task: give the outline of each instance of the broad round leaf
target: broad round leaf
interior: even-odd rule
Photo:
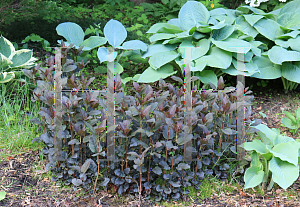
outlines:
[[[205,84],[209,83],[210,82],[214,84],[216,87],[217,85],[218,80],[217,77],[213,71],[209,70],[205,70],[200,72],[200,76],[196,75],[198,78],[199,76],[200,81],[204,83]]]
[[[274,46],[268,51],[268,55],[270,59],[273,63],[281,65],[283,63],[281,62],[294,61],[300,61],[300,52],[293,51],[289,51],[281,47],[277,46]]]
[[[120,46],[123,43],[127,36],[127,32],[124,26],[119,21],[111,19],[112,20],[108,21],[104,28],[104,34],[110,45],[114,47]]]
[[[174,51],[167,51],[165,52],[157,53],[150,57],[149,62],[149,63],[152,68],[157,69],[166,64],[177,58],[180,55]]]
[[[218,41],[212,40],[212,43],[216,45],[217,47],[222,49],[226,51],[238,53],[238,49],[236,48],[245,47],[242,53],[247,53],[251,48],[251,44],[243,40],[233,38],[229,38],[227,39],[222,41]]]
[[[296,30],[300,29],[300,21],[299,23],[300,15],[300,1],[298,0],[294,0],[296,1],[291,1],[284,5],[281,9],[278,15],[278,20],[276,21],[284,27],[292,30]]]
[[[244,149],[248,151],[253,150],[254,150],[259,153],[261,154],[265,154],[269,152],[269,151],[266,147],[266,145],[259,140],[254,140],[251,142],[245,142],[244,145]]]
[[[125,42],[124,42],[122,46],[122,49],[127,49],[138,50],[147,51],[147,45],[143,42],[139,40],[133,40]]]
[[[286,190],[289,186],[290,186],[298,179],[299,175],[299,167],[298,165],[296,166],[288,162],[280,160],[279,158],[275,157],[273,157],[271,161],[269,163],[269,168],[272,173],[272,178],[274,182],[275,182],[281,187]]]
[[[300,52],[300,36],[299,34],[296,38],[292,38],[288,40],[289,45],[292,49],[297,51]]]
[[[270,61],[269,58],[265,57],[261,57],[255,56],[253,59],[254,64],[258,64],[257,65],[260,70],[260,74],[258,73],[253,74],[251,77],[253,77],[261,79],[276,79],[280,77],[281,77],[281,69],[280,65],[275,64]]]
[[[217,41],[225,40],[226,39],[234,32],[235,26],[233,25],[228,25],[220,29],[216,30],[213,31],[212,38]]]
[[[105,61],[107,61],[108,55],[107,48],[106,48],[100,47],[102,48],[98,48],[97,55],[98,59],[99,57],[100,63],[101,63]],[[118,53],[116,52],[114,52],[114,59],[116,58]]]
[[[243,15],[246,21],[252,26],[254,26],[255,23],[261,19],[265,17],[262,15],[256,15],[250,14],[252,15]]]
[[[209,52],[208,55],[203,56],[195,60],[195,67],[196,67],[201,64],[205,64],[211,67],[226,69],[231,65],[232,59],[232,53],[227,51],[225,51],[216,47],[212,47]]]
[[[9,66],[12,67],[21,67],[25,65],[30,61],[32,57],[32,52],[33,54],[32,50],[24,49],[20,49],[22,50],[19,50],[15,52],[9,57],[13,63],[13,64]]]
[[[84,38],[84,32],[80,26],[78,24],[70,22],[60,23],[56,28],[57,34],[62,36],[70,43],[72,43],[76,45],[76,46],[80,46],[83,42]]]
[[[291,142],[283,143],[278,144],[271,149],[270,152],[273,153],[274,156],[279,158],[284,161],[286,161],[295,165],[296,166],[298,166],[298,148],[292,140]]]
[[[258,185],[263,181],[264,175],[264,171],[260,170],[259,167],[255,166],[251,166],[253,167],[248,168],[245,173],[244,178],[245,184],[244,189],[256,187]]]
[[[289,62],[290,63],[283,63],[282,66],[282,76],[288,80],[293,82],[300,83],[300,62],[295,62],[297,63],[293,64]]]
[[[137,82],[146,83],[151,83],[159,80],[160,78],[165,79],[165,78],[173,75],[177,73],[178,72],[173,70],[173,66],[169,64],[166,65],[162,66],[160,69],[156,70],[150,67],[145,70],[140,76]]]
[[[194,1],[187,1],[182,7],[179,12],[179,15],[178,15],[181,27],[185,30],[189,30],[191,28],[195,26],[197,27],[201,25],[198,23],[207,23],[209,19],[210,15],[208,10],[207,9],[202,3]]]
[[[148,47],[147,52],[141,57],[144,58],[149,57],[153,55],[154,54],[162,52],[171,51],[176,49],[176,45],[167,45],[157,44],[153,44]]]
[[[157,23],[152,26],[150,28],[146,33],[157,33],[160,29],[165,28],[170,29],[174,31],[174,33],[179,33],[183,31],[179,28],[179,27],[169,23]]]
[[[267,38],[271,40],[275,41],[276,37],[284,34],[283,30],[281,29],[279,24],[273,20],[269,19],[262,19],[255,23],[254,25],[255,29],[261,34]]]
[[[0,41],[0,53],[2,54],[7,58],[13,53],[15,52],[15,49],[12,43],[4,37],[1,34]]]
[[[84,51],[88,51],[100,46],[106,44],[107,40],[106,38],[97,36],[92,36],[87,39],[82,42],[81,47],[83,44],[84,48],[82,50]]]
[[[175,34],[161,33],[157,33],[153,35],[149,38],[150,42],[154,42],[160,40],[165,40],[170,39],[176,37],[176,36]]]

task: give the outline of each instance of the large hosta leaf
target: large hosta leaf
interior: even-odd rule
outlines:
[[[292,142],[282,143],[278,144],[271,149],[269,149],[271,153],[273,153],[274,156],[279,158],[284,161],[286,161],[295,165],[296,167],[298,164],[298,146],[294,144],[296,143],[294,141],[290,141]]]
[[[179,12],[179,18],[180,24],[183,29],[188,30],[194,26],[198,27],[201,25],[198,23],[207,23],[209,19],[210,15],[208,10],[207,9],[202,3],[194,1],[187,1],[182,7]]]
[[[296,181],[299,176],[299,167],[298,165],[296,166],[286,161],[283,161],[276,157],[273,157],[271,161],[269,163],[269,168],[272,173],[272,178],[274,182],[275,182],[281,187],[286,190],[286,189],[294,183],[294,181]]]
[[[278,15],[278,19],[277,22],[284,27],[292,30],[296,30],[300,29],[300,21],[299,23],[300,15],[300,1],[298,0],[294,0],[296,1],[291,1],[283,6],[280,11]]]
[[[123,43],[127,36],[127,32],[124,26],[119,21],[111,19],[112,20],[108,21],[103,30],[105,36],[111,46],[115,47],[119,46]]]
[[[252,26],[254,26],[255,23],[261,19],[265,17],[262,15],[256,15],[250,14],[252,15],[242,15],[244,16],[246,21]]]
[[[300,52],[293,51],[289,51],[281,47],[277,46],[274,46],[268,51],[268,55],[270,59],[273,63],[281,65],[283,63],[281,62],[294,61],[300,61]]]
[[[66,22],[59,24],[56,28],[57,34],[62,36],[70,43],[72,43],[78,46],[81,45],[84,39],[84,32],[80,26],[78,24],[70,22]]]
[[[221,68],[225,69],[229,67],[231,65],[232,57],[232,53],[225,51],[216,47],[210,48],[209,55],[203,56],[195,60],[195,67],[197,67],[197,65],[201,65],[205,64],[211,67]]]
[[[218,81],[217,77],[213,71],[209,70],[205,70],[201,72],[200,71],[200,75],[195,75],[199,77],[200,81],[204,83],[205,84],[209,83],[210,82],[214,84],[216,87],[218,82]]]
[[[11,59],[13,63],[13,64],[9,66],[11,67],[20,67],[25,65],[31,60],[33,52],[31,51],[33,50],[24,49],[20,49],[22,50],[19,50],[13,53],[10,57],[10,59]]]
[[[276,133],[265,125],[264,124],[260,124],[256,126],[253,126],[253,128],[257,129],[266,136],[266,139],[267,137],[272,144],[273,144],[275,138],[277,137],[277,133]]]
[[[139,40],[129,40],[131,41],[124,42],[122,46],[123,49],[127,49],[138,50],[147,51],[147,45],[143,42]]]
[[[15,74],[12,72],[3,72],[5,73],[0,73],[0,83],[5,83],[11,81],[13,78],[14,80]]]
[[[15,52],[15,49],[12,43],[4,37],[1,34],[0,41],[0,53],[1,53],[7,58],[13,53]]]
[[[160,69],[156,70],[150,67],[145,70],[140,76],[137,82],[148,83],[152,83],[159,80],[161,78],[165,79],[164,78],[168,77],[177,73],[178,72],[173,70],[173,66],[169,64],[162,66]]]
[[[157,44],[153,44],[148,47],[147,52],[141,57],[144,58],[154,55],[152,54],[163,52],[175,50],[177,45],[167,45]]]
[[[259,167],[255,166],[251,166],[253,167],[248,168],[245,173],[244,177],[245,183],[244,189],[251,188],[252,188],[258,185],[263,181],[264,175],[264,171],[259,169]]]
[[[179,56],[179,54],[174,51],[167,51],[165,52],[157,53],[151,56],[149,60],[149,63],[151,67],[155,69],[159,68],[169,62],[170,62]]]
[[[210,41],[206,39],[203,39],[198,42],[197,43],[196,47],[195,47],[188,41],[183,41],[179,48],[179,52],[181,53],[182,58],[185,58],[185,48],[183,47],[192,47],[191,50],[191,60],[194,60],[204,55],[208,52],[210,45]]]
[[[106,38],[97,36],[92,36],[88,38],[89,39],[84,40],[82,44],[85,47],[81,50],[85,51],[88,51],[100,46],[106,44],[107,40]]]
[[[281,69],[280,65],[275,64],[270,61],[269,58],[265,57],[263,57],[255,56],[253,59],[254,64],[258,64],[257,65],[260,70],[260,73],[256,73],[251,76],[252,77],[258,78],[261,79],[276,79],[280,77],[281,77],[282,73],[281,74]]]
[[[150,42],[154,42],[159,40],[163,40],[170,39],[176,37],[176,36],[175,34],[161,33],[157,33],[153,35],[149,38]]]
[[[0,54],[0,68],[3,68],[7,66],[12,64],[13,62],[1,53]]]
[[[228,25],[220,29],[216,30],[213,31],[212,38],[217,41],[225,40],[226,39],[234,32],[234,27],[236,26],[232,25]]]
[[[292,49],[297,51],[300,52],[300,35],[299,35],[295,38],[289,39],[288,41],[289,45]]]
[[[107,49],[108,48],[100,47],[102,48],[98,48],[97,55],[98,59],[99,57],[100,63],[101,63],[105,61],[107,61],[108,54]],[[114,52],[114,58],[113,60],[109,60],[109,61],[113,61],[117,56],[117,52]]]
[[[237,47],[238,48],[241,47],[245,47],[244,49],[244,53],[247,53],[251,48],[251,44],[243,40],[232,38],[228,38],[228,39],[221,41],[216,41],[212,40],[212,43],[216,45],[217,47],[230,52],[234,52],[237,53],[238,51]]]
[[[257,36],[258,32],[247,22],[243,16],[239,16],[236,20],[235,28],[239,30],[245,34],[246,34],[254,38]]]
[[[294,82],[300,83],[300,62],[297,62],[293,64],[291,63],[283,63],[282,66],[282,76],[288,80]]]
[[[279,24],[273,20],[269,19],[262,19],[255,23],[254,26],[258,32],[267,38],[271,40],[275,41],[276,37],[284,34],[283,30],[281,29]]]
[[[179,27],[169,23],[157,23],[152,26],[150,28],[146,33],[157,33],[160,29],[164,28],[169,29],[173,31],[172,34],[177,33],[183,32],[182,31]]]
[[[251,142],[245,142],[244,145],[244,149],[248,151],[253,150],[257,151],[258,153],[263,154],[269,153],[269,151],[266,147],[266,145],[259,140],[254,140]]]

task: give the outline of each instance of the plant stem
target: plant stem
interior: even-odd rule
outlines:
[[[222,129],[220,134],[219,141],[219,147],[218,152],[220,153],[222,142],[222,138],[223,132]],[[224,122],[225,114],[225,110],[223,114],[222,128],[223,130],[224,126]]]

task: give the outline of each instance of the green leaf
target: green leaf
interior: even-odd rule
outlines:
[[[270,59],[273,63],[281,65],[283,63],[281,62],[294,61],[300,61],[300,53],[295,51],[289,51],[281,47],[277,46],[273,46],[268,52],[268,55]]]
[[[10,55],[15,52],[15,49],[12,43],[4,37],[1,34],[0,41],[0,53],[4,55],[7,58],[9,58]]]
[[[299,34],[296,38],[292,38],[288,40],[289,45],[291,48],[292,49],[297,51],[300,52],[300,36]]]
[[[141,57],[144,58],[154,55],[153,54],[162,52],[171,51],[176,49],[176,45],[167,45],[157,44],[153,44],[148,47],[147,52]]]
[[[146,33],[156,33],[163,28],[169,29],[172,30],[172,34],[179,33],[183,31],[177,26],[167,23],[157,23],[152,26],[150,28]]]
[[[204,83],[205,84],[207,84],[209,82],[213,83],[216,87],[217,85],[218,80],[217,77],[213,71],[209,70],[205,70],[203,71],[202,72],[201,70],[200,75],[194,75],[198,77],[199,77],[200,81]]]
[[[260,124],[256,126],[253,126],[253,128],[257,129],[261,132],[266,135],[266,136],[270,141],[273,145],[274,139],[278,136],[276,135],[278,134],[273,131],[267,126],[263,124]]]
[[[293,31],[288,33],[287,33],[277,37],[279,39],[283,39],[296,38],[299,33],[300,35],[300,31]]]
[[[92,36],[87,39],[83,41],[83,42],[80,46],[84,45],[83,46],[85,47],[81,50],[85,51],[88,51],[105,44],[107,43],[107,39],[103,37],[96,36]]]
[[[185,58],[185,48],[182,47],[192,47],[191,50],[191,60],[195,60],[195,59],[199,58],[207,53],[210,47],[210,41],[206,39],[203,39],[198,42],[197,43],[197,47],[194,47],[191,43],[191,42],[187,40],[183,42],[180,44],[179,51],[181,54],[182,58]]]
[[[294,1],[291,1],[284,5],[281,9],[278,15],[278,19],[277,22],[284,27],[292,30],[296,30],[300,29],[300,21],[299,23],[300,15],[300,1],[298,0]]]
[[[281,121],[284,125],[286,127],[290,129],[295,129],[298,127],[295,125],[294,124],[290,119],[286,118],[282,118]]]
[[[197,67],[199,65],[203,65],[205,64],[211,67],[221,68],[226,69],[231,65],[232,59],[232,53],[225,51],[216,47],[212,47],[208,54],[210,55],[203,56],[195,60],[195,67]]]
[[[286,161],[295,165],[296,167],[298,164],[298,150],[299,150],[297,145],[295,145],[294,141],[289,141],[291,142],[284,143],[280,143],[275,146],[271,149],[269,149],[271,153],[273,153],[274,156],[279,158],[284,161]]]
[[[261,19],[265,17],[262,15],[255,15],[251,14],[249,15],[242,15],[244,16],[246,21],[252,26],[254,26],[255,23]]]
[[[150,67],[145,70],[140,76],[137,82],[146,83],[152,83],[159,80],[160,78],[165,79],[165,78],[175,74],[178,72],[173,70],[173,66],[169,64],[166,65],[162,66],[160,69],[156,70]]]
[[[15,74],[12,72],[3,72],[5,73],[0,73],[0,83],[5,83],[10,81],[15,78]]]
[[[166,64],[170,62],[179,56],[179,54],[174,51],[167,51],[165,52],[157,53],[151,56],[149,60],[149,62],[150,66],[154,69],[157,69]]]
[[[246,34],[254,38],[257,36],[258,32],[247,22],[243,16],[240,16],[236,18],[236,21],[235,28],[239,30],[245,34]]]
[[[255,166],[251,166],[253,167],[248,168],[245,173],[244,178],[245,184],[244,189],[251,188],[255,187],[261,183],[262,183],[264,176],[264,171],[259,169],[259,167]]]
[[[101,63],[105,61],[107,61],[108,54],[107,49],[108,48],[100,47],[102,48],[98,48],[97,55],[98,59],[99,57],[100,63]],[[117,56],[117,52],[114,52],[114,60]]]
[[[283,112],[292,122],[296,123],[296,119],[295,118],[291,113],[287,111],[283,111]]]
[[[286,143],[290,141],[294,141],[293,142],[295,141],[293,138],[285,136],[278,134],[278,136],[276,137],[274,141],[274,145],[276,145],[282,143]],[[279,132],[280,134],[280,129]]]
[[[176,36],[175,34],[161,33],[157,33],[153,35],[149,38],[150,42],[154,42],[160,40],[170,39],[176,37]]]
[[[118,73],[119,74],[123,73],[124,70],[123,69],[122,65],[121,65],[117,62],[113,63],[115,64],[114,67],[114,75],[116,75]]]
[[[217,41],[225,40],[226,39],[234,32],[235,26],[233,25],[228,25],[220,29],[216,30],[213,31],[212,38]]]
[[[104,28],[103,33],[104,31],[104,35],[108,41],[111,46],[115,47],[119,46],[123,43],[127,36],[127,32],[124,26],[119,21],[112,19],[109,21],[108,21]]]
[[[281,29],[279,24],[273,20],[269,19],[262,19],[255,23],[254,26],[258,32],[267,38],[271,40],[275,41],[276,37],[284,34],[283,30]]]
[[[15,52],[9,57],[13,63],[13,64],[9,66],[11,67],[21,67],[25,65],[30,62],[33,53],[32,50],[24,49],[20,49],[22,50],[19,50]]]
[[[296,166],[288,162],[280,160],[279,158],[275,157],[273,157],[271,161],[269,163],[269,169],[272,173],[272,177],[273,181],[277,183],[280,187],[286,190],[289,186],[290,186],[298,179],[299,175],[299,167],[298,165]]]
[[[125,42],[124,42],[122,46],[122,49],[126,49],[137,50],[147,51],[147,45],[143,42],[139,40],[133,40]]]
[[[266,147],[266,145],[259,140],[254,140],[251,142],[245,142],[244,145],[244,149],[248,151],[254,150],[259,153],[261,154],[265,154],[270,152],[269,151]]]
[[[300,62],[296,62],[295,65],[289,62],[287,63],[283,63],[282,66],[282,76],[288,80],[293,82],[300,83]]]
[[[279,40],[275,40],[275,44],[279,46],[284,48],[288,48],[289,46],[289,42],[287,41]]]
[[[12,64],[14,63],[8,58],[2,54],[0,52],[0,68],[3,68]]]
[[[78,24],[70,22],[60,23],[56,28],[57,34],[63,36],[69,43],[73,43],[77,46],[80,46],[82,43],[84,39],[84,32],[80,26]]]
[[[244,53],[247,53],[251,48],[251,44],[243,40],[233,38],[229,38],[227,39],[222,41],[218,41],[212,40],[212,43],[216,45],[217,47],[230,52],[234,52],[237,53],[238,47],[247,47],[244,49]]]
[[[178,15],[181,27],[185,30],[188,30],[194,26],[198,27],[201,25],[198,23],[207,23],[209,19],[210,15],[208,10],[207,9],[202,3],[194,1],[188,1],[182,6],[179,12],[179,15]]]
[[[281,69],[280,65],[275,64],[270,61],[269,58],[265,57],[263,57],[255,56],[253,59],[254,64],[258,64],[257,65],[260,70],[260,74],[258,73],[253,74],[251,77],[253,77],[261,79],[276,79],[280,77],[281,77]]]
[[[6,192],[4,191],[0,191],[0,201],[4,199],[6,195]]]

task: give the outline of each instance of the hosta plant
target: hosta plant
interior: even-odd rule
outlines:
[[[253,126],[262,140],[256,139],[250,142],[247,142],[242,145],[243,148],[248,151],[252,151],[251,158],[252,156],[252,161],[250,167],[246,171],[244,177],[245,184],[244,189],[256,187],[258,185],[262,183],[262,189],[264,190],[267,183],[270,178],[270,182],[267,190],[270,190],[273,186],[274,183],[276,183],[282,188],[286,190],[288,187],[292,185],[294,181],[296,181],[299,176],[299,166],[298,159],[299,155],[300,143],[295,141],[294,139],[286,136],[280,135],[280,130],[274,128],[270,129],[265,125],[261,124],[256,126]]]
[[[298,108],[295,112],[296,117],[291,114],[290,112],[284,111],[283,112],[287,117],[286,119],[286,117],[281,119],[281,121],[285,127],[286,127],[292,130],[293,131],[293,135],[295,135],[300,126],[300,108]]]
[[[15,50],[15,48],[11,42],[1,35],[0,40],[0,83],[6,83],[14,79],[16,74],[22,72],[21,68],[30,68],[34,66],[37,59],[33,57],[32,58],[33,53],[32,50],[27,49]]]

